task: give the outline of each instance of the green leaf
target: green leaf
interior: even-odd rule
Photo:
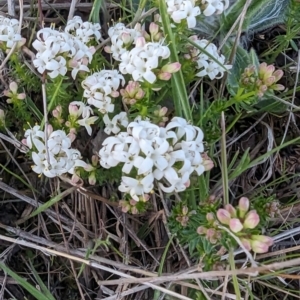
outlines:
[[[235,57],[232,68],[227,76],[227,86],[230,92],[234,95],[235,95],[237,90],[239,86],[239,82],[242,74],[245,68],[251,64],[251,58],[248,52],[240,46],[237,47],[237,48]],[[229,42],[227,43],[226,43],[224,47],[226,51],[227,52],[231,51],[233,44]]]
[[[76,189],[76,187],[72,187],[52,198],[48,201],[42,205],[40,206],[28,216],[22,220],[26,220],[39,214],[43,212],[48,209],[48,208],[56,203],[71,193]]]
[[[38,300],[52,300],[55,298],[49,298],[40,291],[38,290],[29,283],[24,279],[14,272],[9,268],[2,262],[0,262],[0,268],[10,276],[14,279],[25,289],[34,297]]]
[[[184,116],[188,121],[192,121],[192,115],[186,89],[182,72],[181,70],[172,75],[172,88],[174,104],[177,116]],[[162,20],[163,28],[166,38],[166,42],[169,46],[170,50],[170,62],[178,62],[179,60],[177,53],[177,49],[174,35],[172,31],[168,13],[167,14],[166,1],[159,1],[159,9]]]
[[[31,260],[29,261],[31,268],[31,270],[40,288],[43,293],[43,294],[46,298],[44,299],[55,300],[51,293],[47,288],[43,281],[42,281],[40,277],[36,271],[31,261]]]

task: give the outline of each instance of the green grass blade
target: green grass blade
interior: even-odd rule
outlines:
[[[10,276],[14,279],[25,289],[34,297],[38,300],[51,300],[55,299],[53,297],[51,298],[46,297],[42,292],[38,290],[29,283],[24,279],[18,275],[9,268],[2,262],[0,262],[0,268]]]
[[[89,21],[95,23],[100,23],[100,12],[102,4],[102,0],[96,0],[93,2],[93,6],[89,17]]]
[[[170,246],[173,239],[173,236],[171,236],[168,242],[161,258],[161,260],[158,271],[158,276],[161,276],[165,260]],[[161,293],[157,290],[155,290],[154,296],[153,300],[157,300],[159,298],[160,294]]]
[[[172,74],[172,86],[173,98],[175,107],[176,115],[186,118],[188,121],[192,121],[192,115],[189,103],[185,84],[183,76],[181,69],[179,72]],[[159,1],[159,9],[162,20],[163,28],[165,34],[166,42],[169,46],[170,52],[170,61],[171,63],[180,61],[178,58],[174,35],[172,31],[169,16],[167,12],[166,5],[166,1]]]
[[[23,219],[26,220],[35,216],[43,212],[66,196],[73,192],[76,188],[77,187],[72,187],[52,198],[48,201],[39,207],[27,217]]]
[[[51,293],[46,286],[36,271],[30,259],[29,262],[33,275],[35,278],[45,297],[50,300],[55,300]]]

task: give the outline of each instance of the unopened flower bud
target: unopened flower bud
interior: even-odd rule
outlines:
[[[231,217],[231,218],[235,218],[236,216],[236,210],[231,204],[227,204],[226,206],[225,204],[225,211],[226,209],[229,213]]]
[[[166,81],[170,80],[172,76],[171,73],[165,72],[161,72],[156,76],[161,80]]]
[[[229,212],[227,210],[223,209],[218,209],[217,213],[217,217],[218,219],[222,224],[229,225],[230,219],[231,221],[231,216]]]
[[[204,167],[205,171],[209,171],[210,170],[214,167],[214,163],[213,162],[207,154],[208,153],[203,153],[201,154],[202,160],[202,164]]]
[[[48,124],[47,127],[47,133],[49,137],[50,135],[53,131],[53,128],[51,124]]]
[[[93,166],[97,166],[99,161],[99,157],[97,155],[93,155],[91,159],[92,163]]]
[[[243,229],[243,225],[239,219],[235,218],[231,219],[230,219],[229,223],[229,227],[234,233],[238,233],[239,232]]]
[[[149,31],[151,35],[151,36],[155,36],[159,31],[159,27],[156,23],[152,22],[151,22],[149,27]]]
[[[71,104],[69,104],[69,109],[68,107],[69,113],[70,115],[77,118],[78,117],[82,114],[81,113],[77,105]]]
[[[173,63],[167,64],[162,67],[161,71],[164,72],[171,73],[171,74],[179,71],[181,67],[181,64],[179,62],[175,62]]]
[[[243,224],[244,228],[247,228],[252,229],[256,227],[259,224],[260,220],[259,216],[256,211],[257,210],[251,210],[245,217],[244,223]]]
[[[284,74],[285,73],[281,70],[276,70],[273,74],[273,75],[275,78],[275,82],[279,81],[283,76]]]
[[[136,40],[136,46],[137,48],[141,48],[145,46],[144,45],[146,44],[145,38],[143,37],[138,37]]]
[[[249,209],[250,204],[249,199],[245,197],[241,197],[239,201],[238,207],[239,211],[239,217],[242,218],[243,218],[248,211]]]
[[[131,35],[128,33],[124,32],[121,34],[121,38],[124,44],[126,45],[130,43],[131,41]]]
[[[240,240],[243,245],[246,249],[246,250],[250,251],[251,249],[251,244],[249,240],[245,238],[240,238]]]
[[[199,226],[197,229],[197,233],[200,235],[206,234],[207,232],[207,228],[206,228],[203,226]]]
[[[96,179],[95,172],[91,172],[88,178],[88,181],[90,185],[95,185],[96,183]]]
[[[210,223],[214,222],[215,220],[214,214],[212,213],[207,213],[206,216],[207,221]]]

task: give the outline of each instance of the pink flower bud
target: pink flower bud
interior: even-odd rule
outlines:
[[[276,91],[281,91],[285,89],[285,87],[281,84],[276,84],[272,86],[272,89]]]
[[[257,214],[256,210],[251,210],[245,217],[244,223],[243,224],[244,228],[254,229],[259,223],[260,221],[259,215]]]
[[[188,207],[187,206],[183,206],[182,209],[182,213],[183,215],[187,215],[188,213]]]
[[[91,172],[96,169],[90,164],[87,164],[84,168],[84,170],[88,172]]]
[[[128,33],[124,32],[121,34],[121,38],[123,42],[125,45],[130,43],[131,41],[131,35]]]
[[[256,253],[264,253],[268,252],[268,247],[269,249],[268,245],[262,242],[258,241],[250,241],[252,250]]]
[[[26,98],[26,94],[25,93],[21,93],[17,95],[17,99],[22,100],[24,100]]]
[[[202,164],[204,167],[205,171],[209,171],[210,170],[214,167],[214,163],[213,162],[207,154],[208,153],[203,153],[201,154],[202,160]]]
[[[53,117],[57,119],[60,115],[59,114],[58,110],[57,109],[53,109],[52,113]]]
[[[227,210],[223,209],[218,209],[217,213],[217,217],[218,219],[222,224],[229,225],[230,219],[231,221],[231,216],[229,212]]]
[[[231,204],[227,204],[226,206],[225,204],[225,208],[229,213],[230,214],[231,218],[235,218],[236,216],[236,210]]]
[[[229,223],[229,227],[234,233],[238,233],[239,232],[243,229],[243,225],[239,219],[235,218],[231,219],[230,219]]]
[[[95,172],[91,172],[88,178],[89,184],[91,185],[95,185],[96,183],[96,181]]]
[[[47,127],[47,133],[49,137],[50,135],[53,131],[53,128],[51,124],[48,124]]]
[[[263,235],[252,235],[251,238],[252,241],[259,241],[264,243],[269,246],[272,246],[274,242],[274,240],[270,237]]]
[[[273,76],[268,77],[265,81],[264,81],[266,86],[270,86],[275,83],[275,77]]]
[[[179,62],[175,62],[173,63],[167,64],[162,67],[161,71],[164,72],[170,73],[174,73],[179,71],[181,67],[181,64]]]
[[[240,240],[245,248],[246,248],[246,250],[250,251],[251,249],[251,244],[249,240],[244,238],[241,238]]]
[[[239,217],[242,218],[243,218],[249,209],[250,204],[249,199],[245,197],[241,197],[239,201],[238,207],[239,211]]]
[[[123,213],[127,213],[130,209],[131,207],[129,203],[127,201],[121,200],[120,202],[119,200],[119,205],[121,208]]]
[[[171,73],[165,72],[160,72],[157,77],[161,80],[166,81],[170,80],[171,76],[172,76]]]
[[[205,226],[201,226],[197,228],[197,233],[200,235],[206,234],[207,232],[207,228],[203,227]]]
[[[99,161],[99,157],[97,155],[93,155],[91,159],[92,163],[93,166],[97,166]]]
[[[112,53],[111,47],[109,46],[105,46],[104,49],[105,52],[108,53]]]
[[[151,36],[155,36],[159,31],[159,27],[156,23],[152,22],[151,22],[149,27],[149,31],[151,35]]]
[[[112,91],[110,94],[111,96],[115,98],[119,96],[119,92],[117,91]]]
[[[207,213],[206,216],[207,221],[210,222],[210,223],[215,221],[215,218],[213,213]]]
[[[11,82],[9,85],[9,87],[11,91],[13,94],[17,94],[17,92],[18,86],[16,82]]]
[[[69,111],[69,114],[74,117],[78,117],[80,116],[79,111],[79,109],[77,105],[69,104],[69,109],[68,107]]]
[[[281,70],[276,70],[273,74],[273,75],[275,78],[275,82],[279,81],[282,77],[284,74],[285,73]]]
[[[138,37],[136,40],[136,46],[137,48],[141,48],[145,46],[144,45],[146,44],[145,38],[143,37]]]

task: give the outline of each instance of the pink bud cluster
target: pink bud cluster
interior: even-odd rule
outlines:
[[[249,199],[243,196],[239,201],[237,209],[234,208],[231,204],[225,205],[225,209],[219,209],[217,212],[217,217],[220,223],[229,227],[229,229],[239,237],[242,243],[247,250],[252,250],[257,253],[263,253],[267,252],[269,247],[274,243],[271,237],[260,235],[255,235],[251,234],[251,230],[257,227],[260,221],[260,218],[255,209],[249,211],[250,204]]]
[[[186,227],[188,223],[190,216],[196,214],[196,211],[194,210],[189,212],[189,210],[187,206],[183,206],[180,213],[177,215],[176,220],[177,221],[184,227]]]
[[[133,105],[138,101],[142,99],[145,95],[145,93],[141,87],[140,83],[135,81],[129,81],[126,87],[125,88],[120,90],[120,94],[122,95],[122,99],[126,105]]]
[[[275,72],[275,67],[272,65],[268,65],[265,63],[261,63],[257,72],[255,66],[250,66],[245,68],[244,72],[241,76],[241,85],[249,90],[253,90],[256,91],[258,97],[262,97],[266,92],[271,90],[275,91],[279,91],[284,90],[284,86],[276,83],[281,79],[284,74],[282,70],[276,70]]]
[[[138,214],[144,211],[148,202],[150,198],[150,196],[149,194],[145,194],[141,196],[140,195],[138,203],[137,201],[133,199],[127,200],[123,200],[119,201],[119,206],[121,209],[123,213],[129,213],[134,214],[132,215]]]

